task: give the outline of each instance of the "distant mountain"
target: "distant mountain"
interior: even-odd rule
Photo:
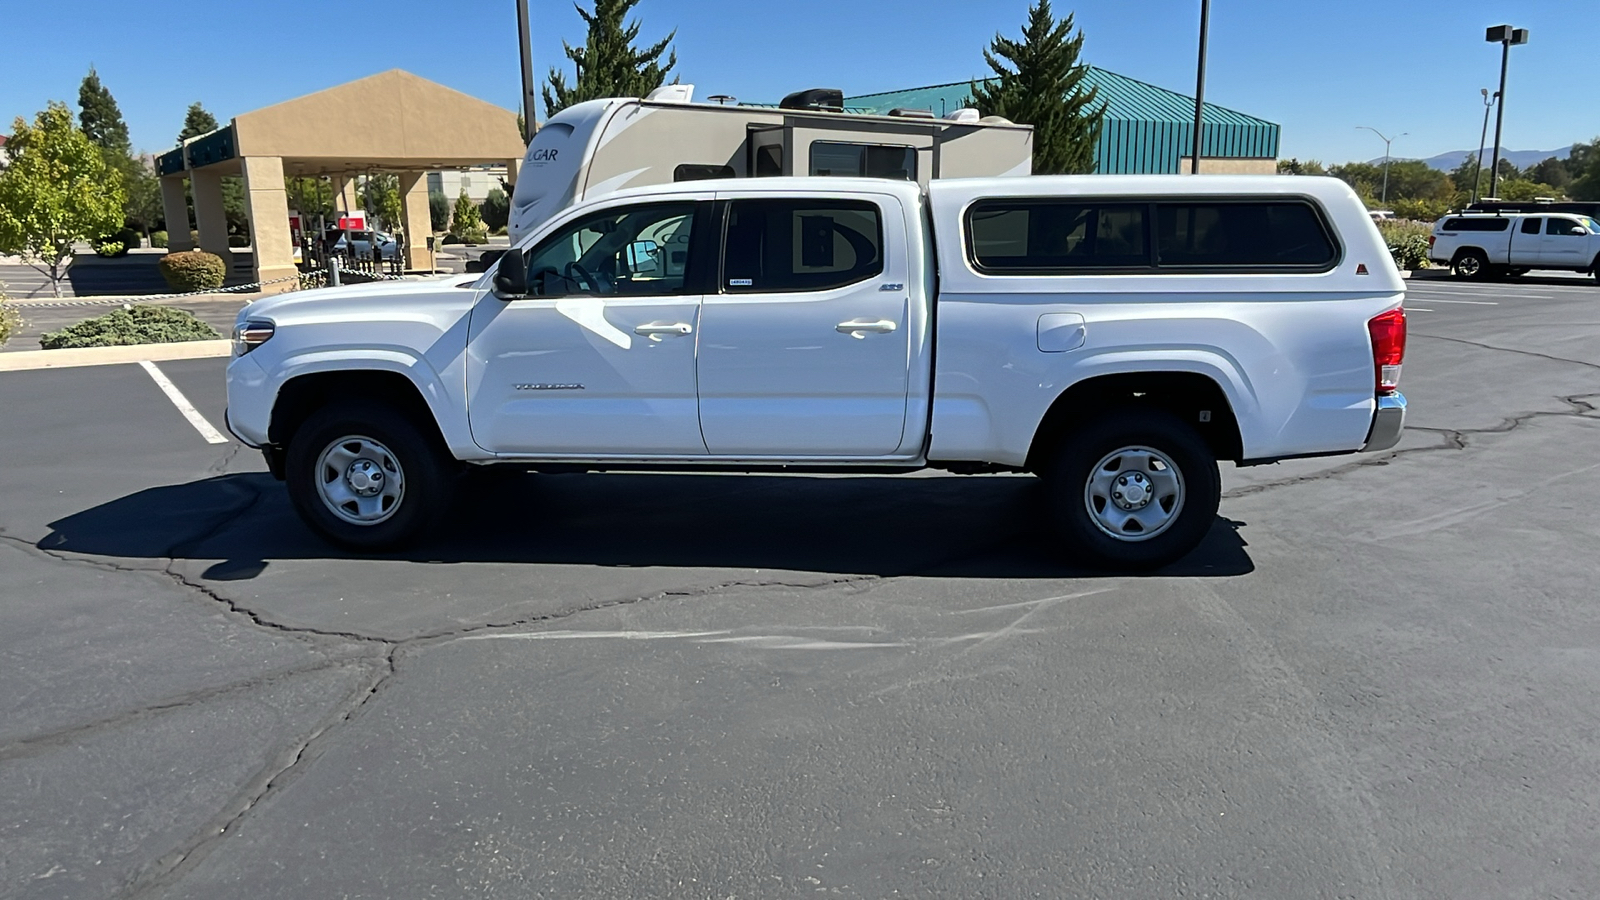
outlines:
[[[1527,168],[1553,156],[1564,159],[1570,155],[1570,146],[1562,149],[1545,151],[1531,150],[1502,150],[1501,157],[1521,169]],[[1476,149],[1468,149],[1443,153],[1421,160],[1434,169],[1447,172],[1454,169],[1462,163],[1465,158],[1476,153]],[[1485,148],[1485,167],[1492,158],[1492,148]],[[1383,157],[1371,160],[1371,163],[1382,165]],[[1403,159],[1396,155],[1395,160]]]

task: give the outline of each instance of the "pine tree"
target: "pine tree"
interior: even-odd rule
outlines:
[[[91,142],[117,157],[126,158],[132,154],[128,129],[117,104],[110,92],[102,84],[95,69],[91,68],[80,84],[79,97],[80,114],[79,118],[81,129]]]
[[[662,40],[642,50],[632,46],[640,30],[638,21],[625,22],[625,17],[640,0],[594,0],[594,13],[574,5],[588,29],[586,45],[575,48],[563,41],[565,54],[575,66],[575,82],[569,86],[563,73],[552,67],[543,94],[547,117],[579,102],[610,97],[642,97],[662,84],[676,63],[675,51],[668,49],[676,30]],[[668,54],[664,66],[660,61],[663,53]]]
[[[482,240],[484,228],[480,210],[463,189],[455,204],[451,230],[456,236],[471,242]]]
[[[997,34],[983,58],[996,75],[984,83],[972,84],[973,104],[985,114],[1002,116],[1016,122],[1034,126],[1033,173],[1038,174],[1088,173],[1096,169],[1095,153],[1106,106],[1096,104],[1097,88],[1083,89],[1087,67],[1078,62],[1084,39],[1081,29],[1073,36],[1073,14],[1057,22],[1048,0],[1039,0],[1031,7],[1020,43]]]
[[[186,115],[184,125],[177,138],[177,142],[181,144],[185,140],[205,134],[218,129],[219,125],[214,116],[203,108],[202,104],[197,101],[189,106]]]

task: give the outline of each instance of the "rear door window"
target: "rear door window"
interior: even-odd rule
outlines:
[[[757,293],[825,290],[856,283],[883,272],[883,232],[880,209],[873,202],[835,199],[762,199],[732,201],[729,207],[723,258],[723,289],[730,293]]]
[[[1523,220],[1520,230],[1525,234],[1539,234],[1541,229],[1541,218],[1528,218]]]

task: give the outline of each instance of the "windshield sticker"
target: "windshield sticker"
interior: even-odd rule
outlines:
[[[733,279],[729,279],[729,286],[753,286],[753,279],[747,278],[735,278]]]

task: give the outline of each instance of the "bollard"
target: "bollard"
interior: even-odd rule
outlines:
[[[337,254],[329,256],[329,286],[336,287],[340,286],[339,269],[339,258]]]

